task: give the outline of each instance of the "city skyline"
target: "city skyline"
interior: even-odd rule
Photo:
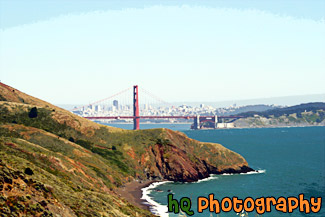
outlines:
[[[238,106],[235,104],[226,107],[220,108],[214,107],[210,105],[201,104],[198,106],[192,106],[184,104],[179,106],[171,105],[152,104],[146,103],[148,104],[139,104],[139,110],[141,116],[175,116],[182,115],[180,116],[203,115],[222,115],[226,114],[231,115],[243,112],[239,110],[248,107],[255,107],[256,111],[278,108],[282,108],[282,106],[272,105],[265,105],[243,106]],[[71,111],[74,113],[84,117],[91,116],[133,116],[133,104],[127,104],[119,105],[118,99],[111,102],[104,103],[98,104],[92,104],[80,107],[75,107]]]
[[[234,104],[239,106],[258,105],[266,105],[287,106],[291,106],[305,103],[314,102],[325,102],[325,94],[314,94],[312,95],[306,95],[286,96],[280,97],[262,98],[250,99],[236,100],[236,99],[225,101],[182,101],[168,102],[169,105],[177,106],[186,105],[195,107],[201,105],[199,104],[204,104],[218,108],[223,108],[228,107]],[[93,103],[91,102],[81,104],[55,104],[58,106],[68,110],[72,110],[77,107],[85,107]],[[156,107],[160,106],[164,106],[167,104],[157,102],[152,104]],[[143,103],[140,97],[139,103],[142,105],[149,104],[151,103]],[[131,100],[127,105],[132,106]],[[113,102],[115,100],[111,100],[111,105]],[[130,101],[132,97],[130,94]]]

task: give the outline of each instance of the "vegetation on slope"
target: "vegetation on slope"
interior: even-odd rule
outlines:
[[[64,155],[59,152],[55,152],[35,144],[22,139],[12,138],[7,138],[0,139],[0,154],[1,158],[0,167],[0,183],[1,199],[0,201],[1,213],[13,216],[16,214],[23,214],[35,216],[44,216],[58,214],[62,216],[151,216],[149,212],[138,208],[131,205],[119,198],[109,189],[104,174],[109,174],[109,169],[102,159],[91,159],[94,162],[90,162],[90,157],[86,150],[74,149],[75,157],[71,158]]]
[[[217,144],[203,143],[190,139],[181,133],[165,129],[131,131],[100,125],[80,117],[62,109],[23,93],[1,83],[0,88],[0,150],[1,160],[0,171],[8,171],[5,173],[1,173],[0,184],[1,205],[7,212],[32,213],[31,207],[38,206],[37,215],[48,213],[70,216],[78,215],[87,216],[150,216],[149,212],[132,206],[114,193],[115,188],[133,180],[153,180],[195,181],[207,177],[209,173],[240,172],[251,170],[243,157]],[[25,197],[28,193],[32,199],[21,202],[20,197]],[[8,182],[3,178],[5,174],[14,181]],[[35,183],[43,187],[35,188]],[[31,173],[26,175],[26,169]]]
[[[288,107],[270,110],[262,112],[247,112],[238,115],[246,117],[235,121],[236,127],[268,127],[291,126],[325,126],[325,103],[309,103]]]

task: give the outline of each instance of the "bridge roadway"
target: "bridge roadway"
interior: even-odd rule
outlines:
[[[208,119],[211,118],[215,118],[216,116],[136,116],[138,117],[134,116],[100,116],[96,117],[85,117],[83,118],[92,119],[133,119],[137,118],[144,119],[194,119],[198,117],[200,118],[204,118]],[[219,118],[242,118],[242,116],[217,116]]]

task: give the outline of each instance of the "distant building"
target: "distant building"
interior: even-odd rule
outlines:
[[[101,106],[100,105],[96,105],[95,107],[95,111],[100,112],[101,110]]]
[[[119,106],[118,108],[118,100],[114,100],[113,102],[113,106],[118,110]]]

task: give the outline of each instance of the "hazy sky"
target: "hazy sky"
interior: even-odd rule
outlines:
[[[27,93],[56,104],[82,104],[109,96],[132,85],[137,84],[169,102],[178,101],[216,101],[325,93],[325,1],[183,1],[162,1],[124,1],[123,4],[118,1],[0,1],[0,80]]]

